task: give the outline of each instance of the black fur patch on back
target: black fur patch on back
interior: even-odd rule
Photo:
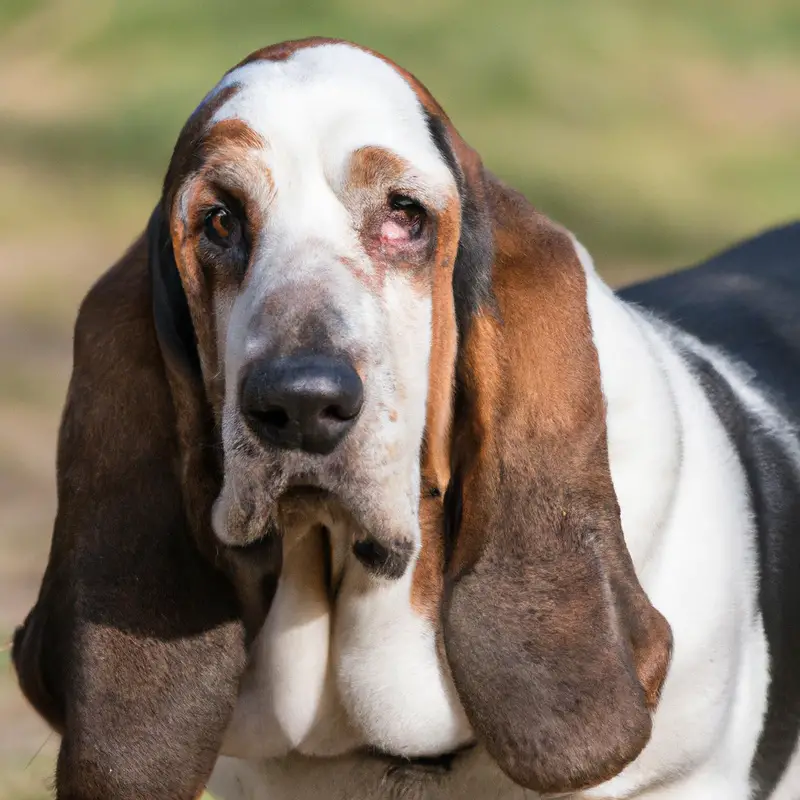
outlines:
[[[756,791],[753,800],[766,800],[777,785],[790,760],[800,733],[800,473],[783,443],[759,418],[746,408],[727,382],[707,360],[689,350],[684,353],[735,448],[746,475],[756,530],[759,567],[759,602],[768,643],[770,681],[765,719],[751,771]]]

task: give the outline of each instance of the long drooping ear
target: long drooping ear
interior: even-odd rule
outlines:
[[[531,208],[524,199],[487,176],[484,188],[488,211],[495,222],[491,302],[483,302],[462,326],[457,369],[452,476],[446,499],[448,525],[446,582],[443,622],[446,651],[458,692],[478,737],[503,770],[520,785],[547,793],[570,792],[609,780],[638,755],[650,737],[651,719],[669,663],[672,636],[664,618],[652,607],[639,584],[623,538],[619,510],[610,475],[603,394],[586,301],[585,277],[569,236]]]
[[[208,432],[199,426],[206,419],[191,332],[161,215],[156,211],[147,230],[123,258],[99,280],[82,303],[75,330],[73,371],[60,431],[57,462],[59,503],[49,561],[37,602],[14,638],[13,659],[24,694],[63,736],[56,775],[57,797],[71,799],[196,798],[210,774],[237,694],[238,680],[245,663],[245,638],[239,604],[231,583],[212,561],[209,513],[219,482]]]
[[[163,350],[168,352],[173,362],[178,362],[185,377],[201,381],[199,354],[188,304],[175,259],[167,218],[160,204],[154,210],[148,223],[146,234],[149,268],[152,290],[154,320],[157,336]]]

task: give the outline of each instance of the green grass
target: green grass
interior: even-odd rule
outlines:
[[[0,115],[0,151],[14,159],[43,166],[60,177],[100,182],[148,179],[154,195],[180,124],[222,72],[249,50],[276,40],[319,33],[351,38],[382,50],[413,70],[439,97],[464,135],[482,152],[488,165],[529,194],[532,201],[574,229],[609,271],[620,265],[659,268],[692,260],[744,233],[795,214],[800,112],[800,6],[793,0],[753,3],[748,0],[656,2],[621,0],[612,4],[583,0],[555,3],[527,0],[487,3],[482,0],[414,0],[401,4],[357,0],[290,2],[238,0],[224,4],[183,0],[139,0],[135,3],[88,4],[80,20],[53,27],[49,49],[58,53],[53,66],[64,75],[80,75],[86,84],[77,107],[65,110],[55,119],[26,116],[6,107]],[[19,25],[20,7],[6,14]]]
[[[142,228],[153,205],[176,135],[187,116],[223,72],[252,50],[275,41],[317,34],[347,38],[378,49],[413,71],[436,95],[466,139],[481,152],[487,165],[526,193],[533,203],[573,229],[594,254],[600,269],[614,281],[644,276],[696,261],[740,237],[799,214],[800,143],[800,4],[795,0],[409,0],[213,0],[0,0],[0,367],[7,378],[0,391],[0,580],[4,586],[0,630],[10,630],[33,599],[44,563],[54,500],[53,475],[55,431],[68,373],[70,327],[79,300],[89,284]],[[0,660],[0,800],[42,800],[47,796],[56,744],[54,739],[31,761],[47,735],[18,697],[6,654]]]

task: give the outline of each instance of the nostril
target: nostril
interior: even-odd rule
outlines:
[[[286,411],[282,407],[274,406],[261,410],[252,410],[249,412],[251,416],[263,424],[276,429],[283,429],[289,424],[289,417]]]
[[[353,413],[348,413],[342,406],[336,405],[331,405],[322,410],[321,415],[322,417],[333,421],[346,422],[352,420],[358,415],[358,410]]]

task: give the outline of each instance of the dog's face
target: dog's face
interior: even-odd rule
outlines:
[[[357,48],[335,44],[297,50],[287,58],[258,57],[230,72],[206,99],[178,144],[169,186],[173,245],[198,335],[205,380],[218,402],[225,461],[224,485],[212,518],[217,536],[227,544],[246,545],[274,532],[288,512],[294,517],[314,504],[335,507],[352,522],[357,552],[379,575],[400,577],[419,549],[420,450],[425,422],[437,270],[449,273],[458,239],[459,198],[454,175],[433,140],[425,112],[415,92],[389,64]]]

